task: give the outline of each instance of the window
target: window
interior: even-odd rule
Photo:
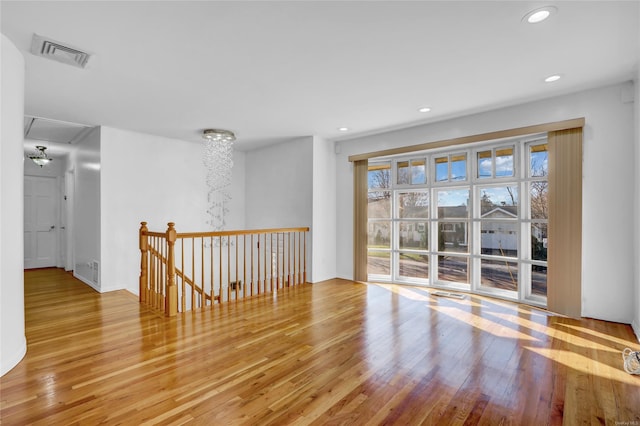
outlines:
[[[443,257],[443,253],[468,253],[469,245],[469,188],[447,188],[447,189],[437,189],[437,225],[438,233],[437,237],[438,241],[437,252]],[[441,259],[440,266],[444,266]],[[464,259],[458,259],[459,262]]]
[[[439,156],[435,156],[434,159],[435,182],[454,182],[467,180],[467,153],[458,153],[455,154]]]
[[[392,215],[391,168],[391,162],[383,162],[369,165],[367,177],[368,189],[368,197],[367,256],[368,260],[367,267],[369,275],[389,278],[391,269]]]
[[[511,177],[515,176],[514,157],[514,146],[503,147],[486,150],[478,151],[476,155],[477,159],[477,177],[481,179],[504,177]]]
[[[513,148],[512,147],[508,148],[501,148],[495,150],[495,176],[497,177],[514,176],[514,157]]]
[[[528,144],[528,165],[526,185],[528,190],[529,208],[526,220],[528,244],[530,248],[530,256],[525,265],[526,272],[530,274],[531,285],[527,297],[541,300],[547,296],[547,263],[548,213],[548,191],[549,187],[548,176],[548,144],[540,141]]]
[[[397,174],[396,185],[421,185],[427,183],[426,174],[426,162],[424,158],[417,159],[413,159],[400,161],[396,163]]]
[[[429,191],[398,191],[398,211],[397,216],[400,218],[429,218]]]
[[[546,305],[547,236],[548,220],[548,154],[546,138],[506,143],[488,143],[464,150],[426,152],[423,156],[369,163],[368,267],[370,279],[375,280],[463,289],[474,292],[491,294]]]
[[[391,187],[390,182],[391,165],[388,161],[384,163],[375,164],[369,166],[368,171],[368,183],[369,191],[379,189],[386,189]]]

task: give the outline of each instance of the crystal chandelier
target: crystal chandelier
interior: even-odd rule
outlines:
[[[29,157],[33,162],[41,167],[45,166],[46,165],[52,161],[52,158],[48,157],[45,151],[46,151],[47,148],[43,146],[36,146],[36,151],[31,155]]]
[[[206,181],[208,189],[208,208],[207,213],[209,217],[208,223],[214,231],[219,231],[224,229],[226,223],[225,216],[228,212],[228,202],[232,199],[229,191],[229,187],[231,183],[233,163],[233,143],[235,139],[235,135],[231,131],[219,129],[205,129],[202,135],[205,141],[203,161],[206,169]]]

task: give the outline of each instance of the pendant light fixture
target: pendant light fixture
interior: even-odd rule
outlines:
[[[31,155],[29,157],[33,162],[41,167],[48,164],[52,161],[52,158],[48,157],[46,153],[46,147],[42,146],[38,145],[40,146],[36,146],[36,151]]]
[[[208,189],[208,207],[209,223],[214,231],[220,231],[224,229],[226,224],[225,217],[229,213],[228,204],[232,198],[229,189],[231,184],[233,163],[233,143],[236,138],[234,133],[228,130],[218,129],[205,129],[202,134],[205,142],[203,159],[206,171],[206,181]]]

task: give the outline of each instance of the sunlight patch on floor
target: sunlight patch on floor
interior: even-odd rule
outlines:
[[[556,326],[560,326],[578,331],[582,333],[588,334],[598,338],[612,342],[620,345],[629,346],[629,341],[625,339],[620,338],[603,333],[596,330],[585,328],[585,327],[567,323],[556,323]],[[639,348],[635,350],[640,350]]]
[[[491,334],[498,337],[534,341],[538,341],[540,340],[532,336],[513,329],[505,325],[496,322],[475,314],[454,307],[438,306],[431,306],[431,308],[436,310],[457,320],[480,329],[484,332]]]

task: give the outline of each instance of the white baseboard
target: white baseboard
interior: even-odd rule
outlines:
[[[86,284],[92,288],[96,291],[100,293],[101,291],[100,287],[96,284],[94,283],[90,280],[80,275],[78,275],[74,270],[74,277]]]
[[[129,289],[123,288],[119,288],[115,287],[111,288],[112,287],[103,288],[101,285],[101,289],[100,291],[101,293],[105,293],[114,291],[123,290],[127,290]]]

